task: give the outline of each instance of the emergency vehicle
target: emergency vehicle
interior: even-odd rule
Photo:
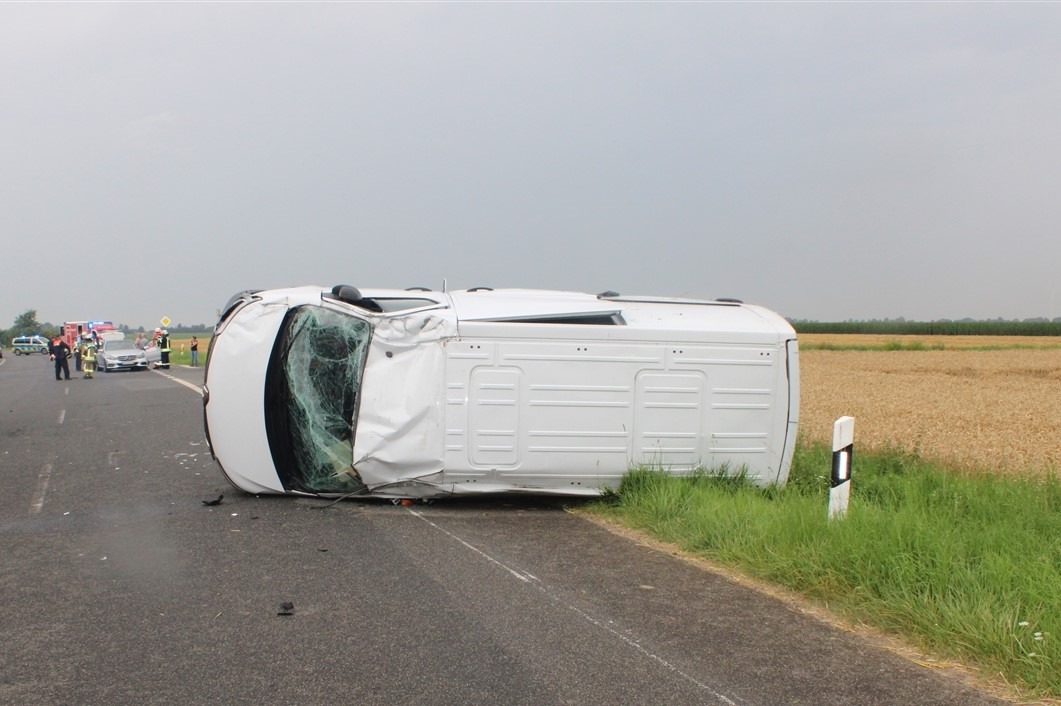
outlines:
[[[83,334],[90,333],[94,331],[101,334],[106,331],[113,331],[117,329],[111,321],[72,321],[62,323],[61,336],[71,348],[73,350],[77,343],[77,339]]]
[[[47,354],[49,351],[49,341],[45,338],[39,335],[32,336],[20,336],[12,338],[12,349],[16,355],[28,355],[36,353]],[[1,358],[3,353],[0,353]]]

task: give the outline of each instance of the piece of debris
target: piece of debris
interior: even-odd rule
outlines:
[[[279,606],[277,614],[279,616],[288,616],[293,615],[294,607],[293,602],[282,602]]]
[[[224,496],[221,493],[216,499],[212,500],[202,500],[203,505],[208,506],[217,506],[221,504]]]

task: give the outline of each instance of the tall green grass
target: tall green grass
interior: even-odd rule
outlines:
[[[1058,478],[1038,479],[956,474],[903,452],[856,455],[849,516],[830,523],[827,513],[831,451],[823,446],[800,447],[786,488],[757,488],[740,480],[704,472],[683,479],[647,469],[632,470],[616,493],[590,509],[744,573],[802,593],[844,616],[902,636],[922,649],[981,668],[1039,696],[1061,696],[1061,526],[1061,482]]]

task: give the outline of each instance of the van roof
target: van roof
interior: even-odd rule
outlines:
[[[732,299],[701,299],[636,295],[623,295],[613,292],[597,294],[555,290],[474,288],[447,292],[413,292],[398,290],[361,290],[364,298],[418,297],[451,305],[458,321],[469,322],[585,323],[606,324],[656,330],[751,331],[778,333],[794,336],[794,330],[784,318],[769,309]]]

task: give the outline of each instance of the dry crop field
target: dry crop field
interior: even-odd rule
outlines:
[[[890,336],[845,334],[800,334],[801,402],[800,427],[803,440],[831,442],[832,422],[843,414],[855,417],[855,450],[900,447],[965,470],[981,468],[1004,472],[1043,473],[1061,470],[1061,337]],[[814,346],[880,346],[894,343],[922,345],[928,350],[827,350]]]

